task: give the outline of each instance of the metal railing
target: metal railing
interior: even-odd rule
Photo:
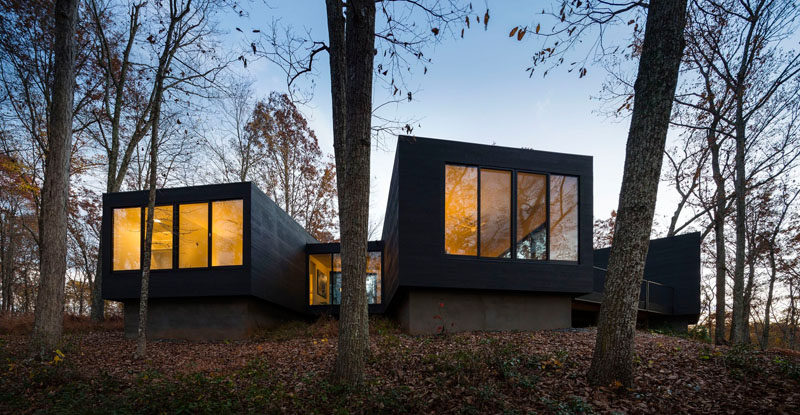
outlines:
[[[674,288],[654,281],[644,280],[641,285],[638,306],[640,310],[666,314],[672,314],[674,301]],[[605,280],[606,269],[594,267],[595,271],[601,271],[594,273],[594,290],[602,294]]]

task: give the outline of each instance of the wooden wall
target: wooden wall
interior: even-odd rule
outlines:
[[[592,291],[592,157],[415,137],[401,136],[398,141],[396,160],[384,227],[384,237],[386,241],[387,279],[399,287],[460,288],[493,290],[533,291],[557,293],[586,293]],[[444,200],[445,166],[449,163],[467,164],[500,169],[515,169],[579,176],[579,261],[575,263],[451,256],[444,253]]]

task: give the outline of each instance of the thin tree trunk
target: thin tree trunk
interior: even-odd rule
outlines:
[[[775,257],[774,246],[771,246],[769,254],[770,272],[770,276],[768,292],[765,308],[765,313],[762,336],[761,337],[761,344],[762,350],[766,350],[769,346],[770,326],[770,316],[773,298],[774,286],[777,275],[777,267]],[[774,239],[771,243],[774,244]]]
[[[69,170],[72,136],[75,52],[76,52],[75,37],[78,6],[78,0],[57,0],[55,6],[53,91],[48,129],[48,147],[46,156],[40,220],[41,261],[40,266],[40,283],[36,302],[35,319],[31,345],[35,354],[42,358],[48,358],[59,343],[62,332],[67,245],[67,206],[69,187]]]
[[[744,342],[745,337],[744,318],[745,309],[744,305],[745,283],[744,279],[745,263],[745,221],[746,217],[745,194],[745,134],[743,122],[741,118],[741,103],[737,103],[736,147],[735,158],[735,203],[736,207],[735,226],[735,254],[733,300],[733,313],[731,327],[731,342],[735,344]]]
[[[326,0],[327,7],[334,130],[334,146],[337,169],[337,180],[341,234],[342,278],[342,296],[340,310],[338,349],[334,370],[334,379],[344,384],[355,385],[363,382],[366,357],[369,349],[367,296],[365,279],[369,196],[369,168],[371,143],[372,79],[374,51],[375,15],[375,2],[368,0],[347,1],[347,18],[343,17],[342,2],[335,0]]]
[[[154,212],[156,192],[156,186],[158,128],[160,113],[160,103],[156,103],[153,108],[154,115],[154,127],[152,131],[150,149],[149,176],[149,187],[145,237],[143,251],[143,258],[139,307],[139,318],[137,334],[137,339],[136,358],[143,359],[146,355],[146,332],[148,309],[150,268],[151,268],[152,239],[154,220]],[[161,92],[157,90],[157,94],[160,102]]]
[[[726,296],[726,279],[727,275],[726,262],[727,253],[725,243],[725,217],[726,199],[725,182],[720,165],[720,145],[716,137],[716,123],[712,123],[713,128],[708,134],[714,134],[713,140],[709,136],[709,142],[712,158],[712,173],[715,184],[715,198],[713,220],[715,243],[716,312],[715,321],[715,344],[725,344]]]
[[[638,300],[648,246],[671,111],[685,42],[683,34],[686,21],[686,0],[652,0],[649,4],[644,40],[635,86],[634,106],[627,144],[625,165],[614,238],[611,250],[605,287],[605,295],[600,312],[595,350],[588,376],[592,384],[606,385],[618,381],[630,386],[633,379],[633,351]]]

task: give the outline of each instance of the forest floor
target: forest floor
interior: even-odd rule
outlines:
[[[355,390],[344,389],[327,377],[336,353],[336,323],[325,318],[313,324],[294,323],[246,341],[203,343],[153,341],[149,343],[147,360],[134,360],[135,341],[125,338],[119,325],[71,330],[65,337],[65,344],[49,363],[27,360],[27,336],[21,332],[0,335],[0,413],[402,413],[782,413],[800,413],[800,355],[790,351],[760,351],[744,348],[715,347],[700,341],[642,331],[636,335],[636,380],[630,389],[617,386],[589,387],[584,379],[591,359],[596,331],[584,329],[496,333],[466,333],[435,336],[408,336],[384,319],[373,320],[366,384]]]

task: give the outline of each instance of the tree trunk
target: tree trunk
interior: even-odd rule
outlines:
[[[327,7],[334,131],[334,145],[336,164],[341,238],[342,284],[337,358],[334,369],[334,379],[344,384],[355,385],[363,382],[366,357],[369,349],[367,296],[365,279],[369,196],[369,174],[371,142],[372,86],[375,22],[375,3],[369,0],[348,1],[345,21],[341,1],[327,0]]]
[[[770,316],[773,298],[774,286],[777,275],[777,268],[774,249],[774,239],[770,248],[769,256],[770,270],[770,276],[768,292],[765,308],[765,314],[762,334],[760,343],[762,350],[766,350],[769,346],[770,326]]]
[[[715,185],[715,200],[713,212],[715,243],[715,264],[716,296],[715,337],[715,344],[725,344],[726,296],[726,280],[727,276],[726,261],[727,254],[725,243],[725,223],[726,201],[725,181],[720,164],[720,145],[716,137],[716,121],[708,134],[714,134],[714,139],[708,138],[712,157],[712,172]]]
[[[42,358],[49,358],[59,341],[62,333],[67,244],[67,205],[69,189],[69,174],[72,131],[75,53],[75,38],[78,4],[78,0],[57,0],[55,6],[54,45],[54,65],[52,97],[48,130],[48,147],[46,155],[40,224],[41,257],[40,270],[40,283],[36,302],[34,326],[31,345],[35,354]]]
[[[2,309],[0,309],[0,313],[11,313],[13,301],[13,279],[15,267],[16,245],[15,231],[13,222],[15,214],[7,213],[1,229],[0,227],[0,261],[2,264],[0,274],[2,278]]]
[[[619,201],[616,229],[610,255],[605,286],[605,295],[599,316],[597,336],[593,359],[588,375],[590,383],[597,385],[606,385],[618,381],[630,386],[633,379],[633,354],[636,319],[640,288],[649,241],[666,139],[681,60],[685,43],[683,33],[686,21],[686,0],[653,0],[649,3],[647,21],[635,88],[634,106],[627,144],[625,166]]]
[[[744,325],[744,298],[745,284],[744,280],[745,262],[745,225],[746,215],[745,192],[745,128],[742,113],[742,104],[740,99],[737,103],[735,137],[736,145],[735,158],[735,203],[736,207],[735,226],[735,254],[732,321],[731,326],[731,343],[738,344],[744,342],[746,329]]]
[[[159,124],[160,108],[160,103],[157,103],[154,107],[154,126],[152,132],[150,148],[149,175],[149,188],[145,235],[143,251],[143,257],[139,309],[139,318],[137,334],[137,346],[135,354],[137,358],[142,359],[146,356],[146,332],[148,309],[150,268],[151,268],[152,239],[154,220],[154,212],[156,192],[156,185],[158,129],[155,126]],[[160,102],[161,94],[159,90],[157,94]]]

